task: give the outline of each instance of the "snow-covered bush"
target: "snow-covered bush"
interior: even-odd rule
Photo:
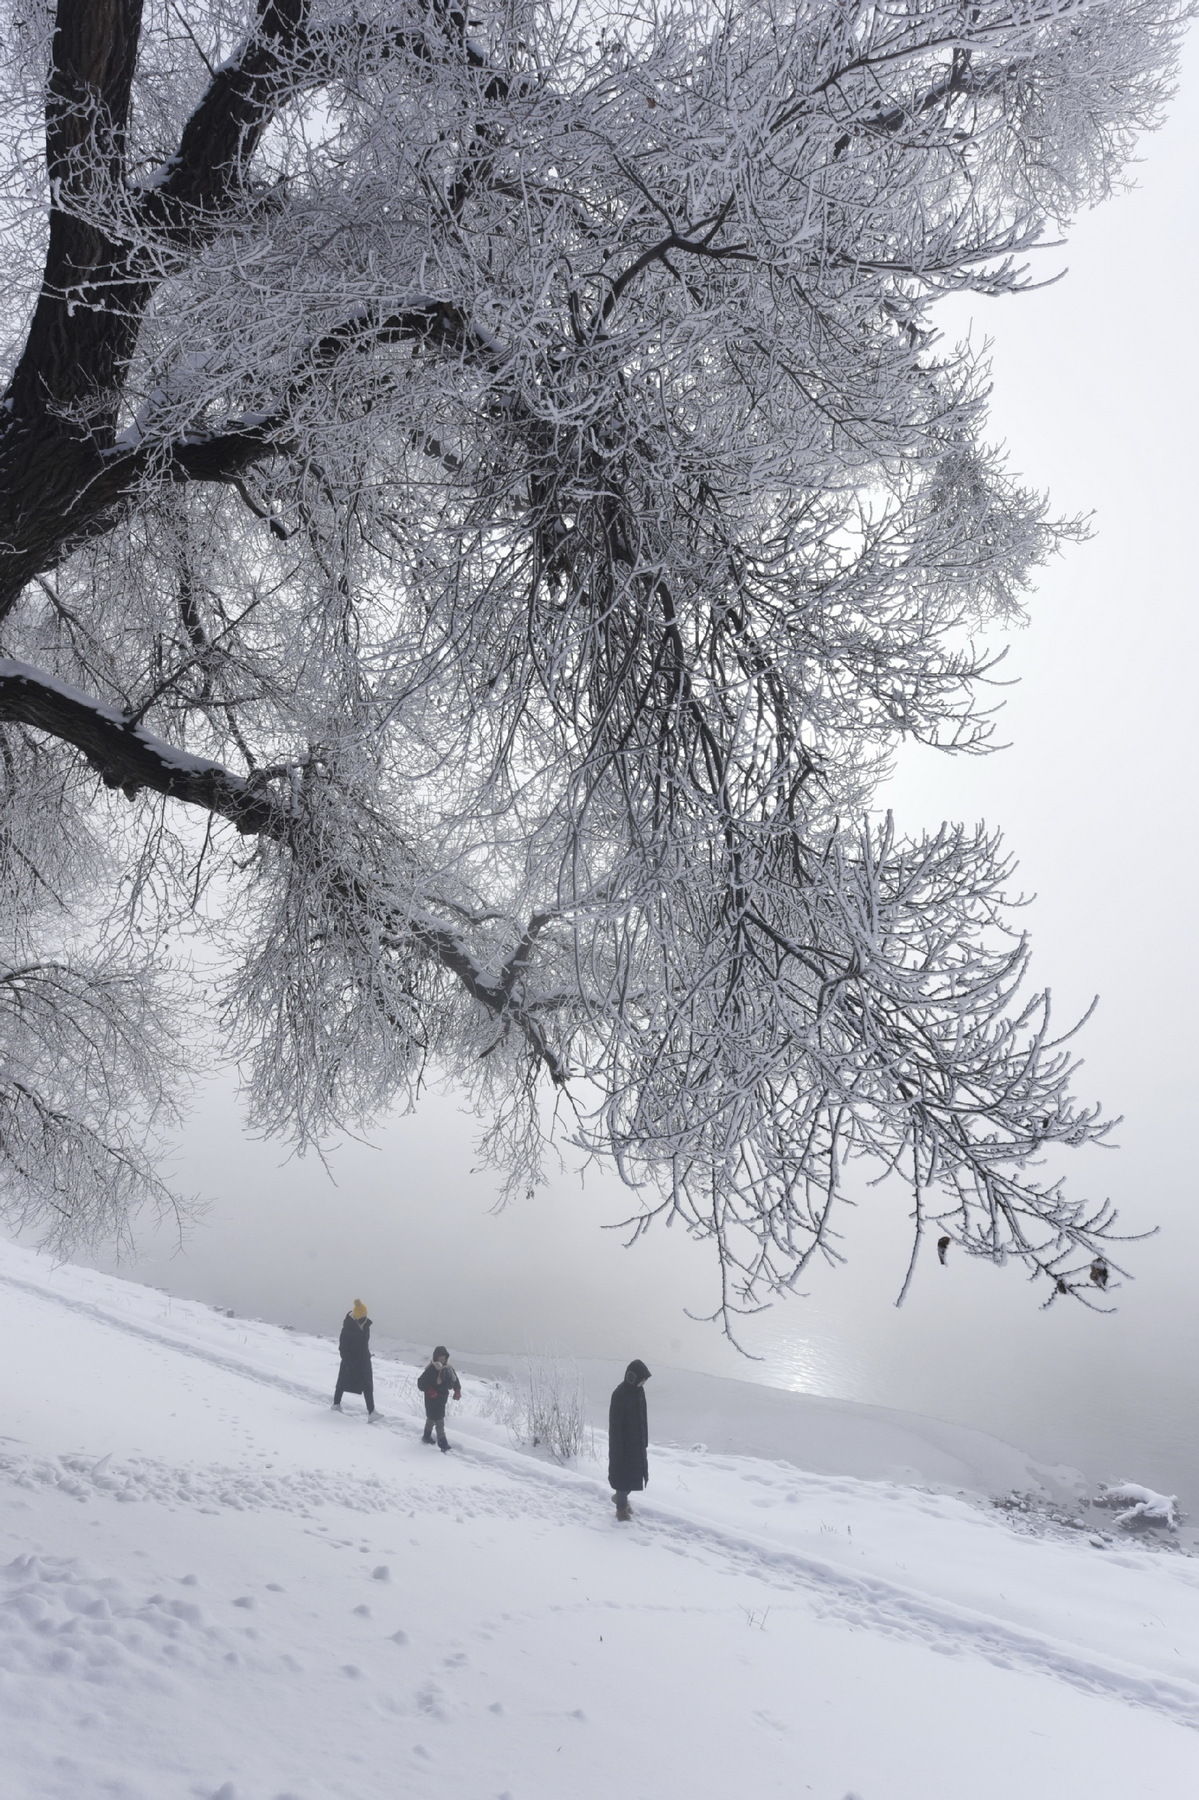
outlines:
[[[1137,1483],[1122,1482],[1102,1485],[1094,1503],[1104,1508],[1119,1509],[1113,1522],[1118,1526],[1137,1528],[1152,1525],[1163,1525],[1175,1531],[1180,1523],[1176,1496],[1165,1496]]]

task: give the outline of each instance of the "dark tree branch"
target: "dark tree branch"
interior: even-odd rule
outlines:
[[[105,446],[80,436],[68,421],[46,416],[22,432],[0,424],[0,620],[8,613],[28,581],[54,567],[71,548],[108,530],[123,504],[148,475],[175,481],[204,481],[236,485],[249,467],[284,450],[290,404],[282,402],[275,411],[251,420],[233,420],[222,431],[189,434],[172,444],[155,441]],[[470,357],[491,370],[502,366],[506,352],[473,329],[462,313],[446,301],[419,299],[394,312],[365,311],[335,327],[312,346],[290,375],[288,401],[293,404],[305,387],[345,355],[365,352],[383,345],[407,342]]]
[[[365,311],[339,325],[317,341],[296,366],[288,383],[288,402],[252,421],[231,421],[221,432],[190,434],[172,446],[155,445],[129,452],[121,461],[126,481],[141,476],[151,461],[164,467],[174,479],[219,482],[231,482],[266,456],[275,454],[283,447],[279,434],[287,429],[291,404],[315,378],[346,355],[367,352],[383,345],[407,342],[470,357],[493,370],[504,362],[505,351],[474,331],[462,312],[446,301],[422,298],[395,312]]]
[[[856,136],[894,136],[939,106],[967,96],[980,97],[1009,76],[1011,70],[1005,69],[980,78],[974,75],[972,53],[955,47],[946,77],[906,105],[893,107],[866,116],[857,121],[838,138],[833,147],[834,158],[843,157]]]
[[[142,0],[58,0],[46,105],[46,158],[52,198],[42,288],[24,349],[7,393],[10,420],[43,416],[49,408],[79,404],[107,391],[132,342],[119,278],[128,253],[88,219],[102,194],[122,180],[129,106],[141,24]]]
[[[196,246],[220,226],[243,196],[247,167],[278,107],[305,87],[330,80],[339,66],[329,46],[369,35],[373,27],[353,18],[309,31],[310,0],[257,0],[255,26],[239,52],[215,72],[180,134],[177,151],[154,179],[138,187],[127,184],[126,137],[144,0],[58,0],[46,112],[47,167],[51,185],[49,239],[41,289],[30,328],[0,412],[0,620],[30,580],[56,566],[74,546],[109,529],[130,491],[151,465],[151,455],[116,445],[114,434],[122,388],[148,303],[172,259],[152,253],[156,241],[176,253]],[[388,317],[348,320],[315,345],[295,381],[310,379],[348,351],[409,339],[484,355],[488,349],[451,306],[429,301]],[[169,478],[237,482],[244,470],[276,449],[286,414],[157,451],[154,469]],[[477,69],[485,66],[460,8],[428,0],[428,31],[382,31],[377,48],[384,57],[405,49],[428,60],[455,54]],[[119,242],[99,224],[120,196],[133,211]],[[502,98],[508,83],[495,74],[487,95]]]
[[[715,240],[732,206],[729,199],[702,235],[695,235],[701,228],[696,226],[687,237],[673,229],[660,241],[648,247],[625,269],[610,281],[609,290],[599,310],[598,325],[606,324],[626,288],[647,268],[657,261],[669,267],[668,258],[671,252],[707,257],[714,260],[753,260],[745,243],[718,245]]]
[[[19,663],[0,658],[0,722],[20,722],[77,748],[108,787],[121,789],[129,798],[145,789],[222,816],[244,833],[284,837],[285,816],[274,800],[217,763],[179,751],[118,711]]]
[[[177,151],[158,180],[144,189],[138,208],[143,222],[175,243],[190,245],[202,239],[240,194],[242,175],[280,101],[295,93],[298,75],[303,71],[309,0],[258,0],[257,27],[238,55],[216,72],[207,91],[183,128]]]
[[[151,294],[161,275],[134,240],[115,241],[95,221],[124,186],[126,130],[141,24],[142,0],[58,0],[46,112],[47,167],[51,185],[48,245],[38,303],[0,415],[0,619],[31,578],[55,566],[72,546],[107,527],[127,488],[128,466],[110,458],[121,388]],[[259,0],[256,30],[239,56],[218,73],[182,133],[180,148],[162,182],[142,196],[143,224],[162,230],[228,207],[237,194],[241,171],[288,86],[283,74],[307,18],[307,0]]]
[[[27,725],[79,750],[107,787],[121,790],[130,800],[146,790],[228,820],[244,835],[262,837],[293,848],[302,827],[290,808],[257,781],[246,780],[216,762],[184,752],[145,729],[132,718],[27,665],[0,658],[0,721]],[[497,1020],[519,1031],[556,1086],[565,1085],[569,1073],[530,1008],[515,996],[516,983],[527,967],[536,937],[552,915],[535,915],[498,979],[489,978],[456,931],[441,922],[383,909],[377,919],[384,947],[396,949],[413,940],[460,981],[472,998]],[[329,889],[342,901],[379,915],[379,901],[351,870],[332,866],[325,871]]]

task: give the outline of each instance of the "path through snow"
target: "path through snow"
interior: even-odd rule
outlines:
[[[1174,1800],[1199,1789],[1199,1561],[1027,1539],[965,1499],[882,1483],[803,1475],[785,1464],[659,1451],[635,1527],[616,1528],[598,1467],[565,1471],[514,1450],[482,1409],[459,1412],[448,1459],[419,1444],[411,1370],[377,1362],[383,1425],[328,1412],[331,1346],[0,1247],[0,1356],[12,1382],[0,1448],[0,1701],[12,1724],[0,1748],[3,1793],[126,1800],[385,1800],[400,1792],[436,1800],[540,1800],[818,1794],[833,1800],[1000,1800],[1143,1794]]]

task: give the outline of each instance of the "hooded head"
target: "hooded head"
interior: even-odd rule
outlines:
[[[367,1318],[368,1314],[368,1309],[366,1305],[360,1298],[356,1298],[353,1302],[351,1310],[351,1315],[356,1321],[361,1322]]]
[[[631,1385],[642,1385],[651,1378],[651,1373],[645,1363],[638,1359],[634,1359],[627,1367],[624,1378]]]
[[[431,1360],[435,1363],[441,1361],[448,1363],[449,1359],[449,1354],[448,1350],[445,1346],[439,1345],[433,1349]]]

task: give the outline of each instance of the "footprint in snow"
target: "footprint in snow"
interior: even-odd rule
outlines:
[[[418,1710],[432,1718],[443,1719],[447,1716],[440,1691],[435,1683],[429,1682],[416,1692],[415,1700]]]

